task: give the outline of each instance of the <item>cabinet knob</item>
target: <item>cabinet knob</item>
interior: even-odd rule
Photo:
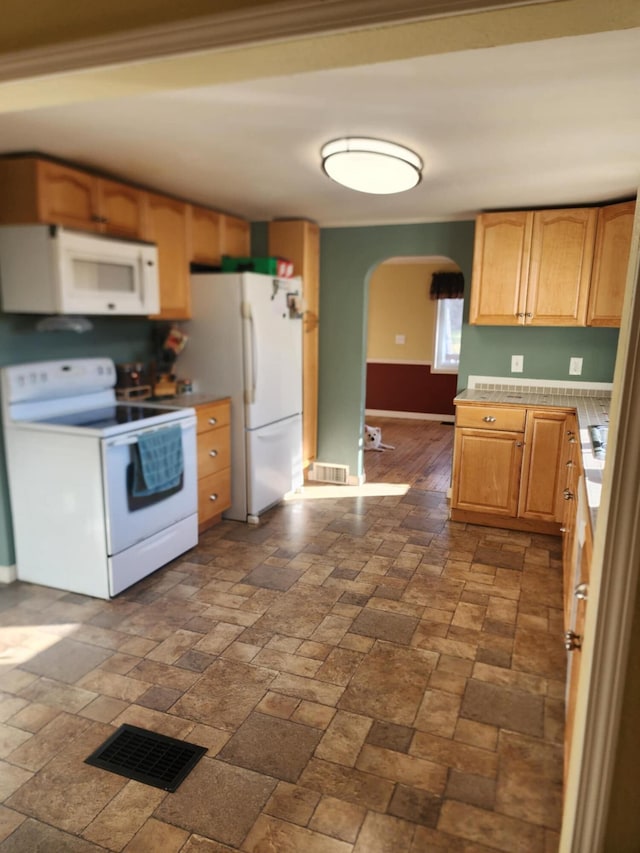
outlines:
[[[107,307],[109,310],[115,310],[116,308],[116,304],[114,303],[109,303],[108,302]]]
[[[574,497],[574,495],[568,488],[563,491],[563,496],[564,500],[572,500]]]
[[[564,635],[564,645],[566,650],[569,651],[580,650],[582,637],[571,630],[567,630]]]
[[[560,527],[560,532],[563,533],[567,532],[567,528],[565,527]]]
[[[218,494],[214,493],[209,496],[209,500],[213,502],[215,502],[218,498]]]
[[[527,312],[525,316],[528,318],[530,318],[534,315],[530,312]]]
[[[212,450],[210,450],[209,453],[210,457],[215,457],[218,455],[218,451],[214,449]]]
[[[588,600],[588,584],[583,582],[579,584],[575,587],[574,594],[577,599],[584,601]]]
[[[522,318],[524,317],[524,313],[522,312],[517,312],[515,317]]]
[[[496,417],[490,416],[484,416],[482,420],[488,423],[493,423],[496,421]]]
[[[217,420],[215,417],[211,417],[208,421],[209,425],[213,425],[212,426],[217,424]]]
[[[570,468],[574,467],[574,462],[571,460],[570,460],[566,462],[566,467]]]
[[[569,443],[573,444],[574,443],[577,441],[575,437],[570,437],[569,439]]]
[[[521,441],[517,442],[516,442],[515,446],[517,447],[521,447],[523,446],[523,442],[519,442]]]

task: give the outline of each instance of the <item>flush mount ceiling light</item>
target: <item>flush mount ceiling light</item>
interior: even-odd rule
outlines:
[[[333,180],[351,189],[372,194],[390,194],[403,192],[412,188],[420,182],[423,163],[420,157],[409,149],[394,143],[373,138],[359,137],[345,137],[327,142],[321,149],[323,171]]]

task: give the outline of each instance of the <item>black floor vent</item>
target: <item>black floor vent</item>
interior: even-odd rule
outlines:
[[[85,763],[107,770],[120,775],[173,793],[190,772],[205,752],[206,748],[142,729],[135,726],[124,724],[86,759]]]

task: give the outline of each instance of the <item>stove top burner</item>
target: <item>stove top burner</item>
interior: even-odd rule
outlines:
[[[168,413],[172,413],[176,410],[168,407],[154,407],[131,404],[119,404],[95,409],[77,411],[58,416],[39,419],[37,422],[47,424],[56,424],[97,429],[104,429],[114,426],[141,421]]]

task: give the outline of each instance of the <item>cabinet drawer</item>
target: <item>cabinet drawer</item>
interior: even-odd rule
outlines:
[[[197,432],[200,433],[218,427],[230,424],[230,404],[228,399],[218,401],[197,407],[196,409],[197,421]]]
[[[204,477],[230,467],[230,428],[228,425],[208,430],[198,435],[197,444],[197,451],[198,459],[197,468],[199,478]]]
[[[480,429],[507,430],[519,432],[523,432],[525,425],[526,410],[518,408],[458,406],[456,413],[456,426]]]
[[[229,468],[219,472],[203,477],[198,482],[198,519],[200,524],[221,513],[231,505],[231,472]]]

